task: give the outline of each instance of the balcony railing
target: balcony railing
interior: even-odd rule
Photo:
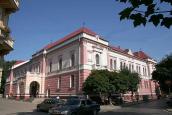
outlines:
[[[25,76],[34,77],[41,77],[41,74],[36,72],[28,72],[26,73],[27,75]]]
[[[76,66],[66,67],[68,68],[63,68],[59,70],[57,70],[50,72],[46,73],[49,75],[54,75],[55,74],[67,72],[75,69],[78,69],[78,65],[74,65]]]

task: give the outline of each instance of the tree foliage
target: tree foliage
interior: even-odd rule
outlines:
[[[83,85],[83,91],[87,94],[109,94],[107,95],[114,93],[124,93],[128,91],[133,91],[131,92],[137,91],[138,85],[140,81],[139,75],[136,73],[132,73],[128,70],[126,69],[119,72],[120,73],[115,72],[111,72],[107,70],[93,70],[86,80]]]
[[[1,59],[0,61],[0,65],[3,70],[2,72],[2,76],[0,89],[0,93],[2,93],[3,94],[5,90],[5,85],[7,77],[10,75],[10,70],[13,65],[14,65],[15,61],[6,61]]]
[[[153,75],[152,79],[158,81],[160,85],[161,90],[165,92],[168,92],[170,86],[172,89],[172,54],[171,54],[169,55],[168,55],[163,59],[156,65],[156,70],[151,74]],[[171,84],[167,84],[167,80],[169,82],[171,82]]]
[[[132,93],[137,91],[139,82],[140,82],[140,78],[138,74],[138,73],[133,72],[133,73],[127,69],[122,69],[124,70],[121,70],[119,74],[121,77],[119,77],[123,79],[121,79],[125,84],[124,85],[126,89],[124,89],[124,92],[129,91],[133,92]]]
[[[136,27],[142,24],[143,25],[145,26],[148,22],[153,23],[155,27],[156,26],[161,25],[159,26],[164,26],[169,29],[172,24],[172,10],[171,8],[172,4],[172,0],[115,0],[122,3],[125,3],[127,6],[129,3],[129,7],[128,7],[124,9],[119,13],[120,17],[120,20],[124,20],[125,19],[129,20],[133,20],[133,24],[135,28]],[[164,10],[164,6],[166,6],[165,8]]]

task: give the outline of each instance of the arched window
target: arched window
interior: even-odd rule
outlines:
[[[113,69],[113,61],[114,60],[110,59],[110,69]]]
[[[100,58],[98,54],[97,53],[95,57],[96,59],[96,65],[100,65]]]

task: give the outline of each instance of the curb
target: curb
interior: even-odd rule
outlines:
[[[172,113],[172,109],[166,109],[165,111],[170,112],[168,113]]]
[[[143,103],[147,103],[155,101],[157,101],[157,99],[153,99],[155,100],[142,101],[136,102],[131,102],[122,104],[121,107],[126,107],[134,105],[142,104]]]

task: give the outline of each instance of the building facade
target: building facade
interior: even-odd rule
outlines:
[[[90,74],[91,70],[96,69],[107,69],[111,71],[119,71],[123,68],[128,67],[129,71],[134,71],[139,73],[141,80],[138,91],[139,95],[147,95],[151,96],[155,95],[155,83],[150,79],[152,78],[151,74],[155,68],[156,61],[155,61],[143,52],[144,51],[133,52],[129,49],[123,49],[119,47],[110,46],[108,41],[107,41],[98,35],[94,32],[87,28],[83,27],[70,34],[59,40],[46,46],[39,51],[32,55],[32,58],[28,61],[17,63],[11,70],[11,74],[7,80],[6,87],[6,95],[13,96],[17,98],[23,98],[27,99],[32,96],[33,97],[43,97],[56,96],[65,97],[73,95],[82,95],[82,87],[83,83]],[[125,94],[127,100],[129,94]]]
[[[13,46],[14,42],[11,36],[10,35],[10,29],[8,25],[9,18],[10,14],[11,14],[18,10],[19,8],[19,0],[0,0],[0,60],[2,59],[3,61],[3,56],[7,54],[12,50],[13,50]],[[1,85],[2,69],[2,68],[1,66],[0,69],[0,87]]]

